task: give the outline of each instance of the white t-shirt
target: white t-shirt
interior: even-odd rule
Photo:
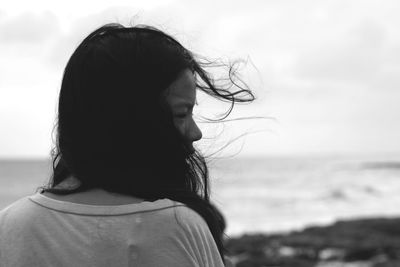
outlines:
[[[0,267],[25,266],[55,266],[59,267],[70,266],[101,266],[108,267],[112,266],[191,267],[220,267],[224,266],[212,235],[204,219],[198,214],[183,204],[166,198],[152,202],[146,201],[140,203],[114,206],[102,206],[81,204],[56,200],[38,193],[22,198],[0,211]]]

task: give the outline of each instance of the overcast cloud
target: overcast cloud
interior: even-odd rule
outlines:
[[[111,2],[101,1],[94,7],[86,3],[76,7],[63,0],[57,6],[50,1],[29,2],[17,1],[0,9],[0,157],[46,157],[51,149],[51,130],[54,122],[56,100],[65,64],[77,45],[91,31],[105,22],[118,21],[126,25],[130,22],[151,24],[169,32],[191,50],[209,56],[226,58],[249,57],[257,70],[249,64],[244,73],[248,73],[247,80],[259,98],[255,104],[238,108],[236,116],[257,115],[274,117],[277,121],[235,123],[225,129],[227,137],[247,129],[262,129],[266,132],[248,136],[243,150],[245,154],[375,153],[400,152],[400,104],[400,43],[398,10],[400,5],[397,1],[341,1],[166,1],[161,3],[156,1],[115,1]],[[202,104],[203,109],[214,105],[205,100]]]

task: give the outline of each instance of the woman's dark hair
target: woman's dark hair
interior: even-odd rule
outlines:
[[[224,253],[223,238],[226,222],[221,212],[210,202],[208,172],[206,161],[199,151],[189,154],[181,135],[174,125],[171,110],[167,107],[163,93],[184,69],[189,69],[200,78],[196,80],[197,88],[214,97],[231,103],[231,107],[225,117],[229,115],[235,102],[251,102],[255,98],[250,90],[238,86],[238,90],[231,92],[234,74],[232,64],[229,70],[230,85],[226,88],[216,86],[215,80],[203,69],[215,63],[206,60],[202,62],[200,56],[196,56],[172,37],[154,27],[143,25],[127,27],[114,23],[103,26],[88,35],[73,53],[66,66],[63,76],[58,105],[57,134],[56,146],[52,151],[53,173],[47,186],[38,187],[42,193],[46,191],[57,194],[67,194],[85,191],[92,188],[101,188],[107,191],[134,196],[150,201],[166,198],[184,203],[204,218],[208,225],[224,262]],[[71,175],[80,181],[80,186],[72,189],[55,188]]]

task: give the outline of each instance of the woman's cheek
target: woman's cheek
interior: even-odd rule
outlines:
[[[175,125],[177,129],[183,137],[185,134],[186,124],[186,120],[182,119],[178,119],[180,118],[174,120],[175,124]]]

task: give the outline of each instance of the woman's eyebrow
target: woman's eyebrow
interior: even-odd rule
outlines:
[[[195,105],[198,105],[198,103],[196,99],[195,103],[188,101],[180,101],[174,104],[176,105],[173,106],[186,106],[190,108],[191,107]]]

